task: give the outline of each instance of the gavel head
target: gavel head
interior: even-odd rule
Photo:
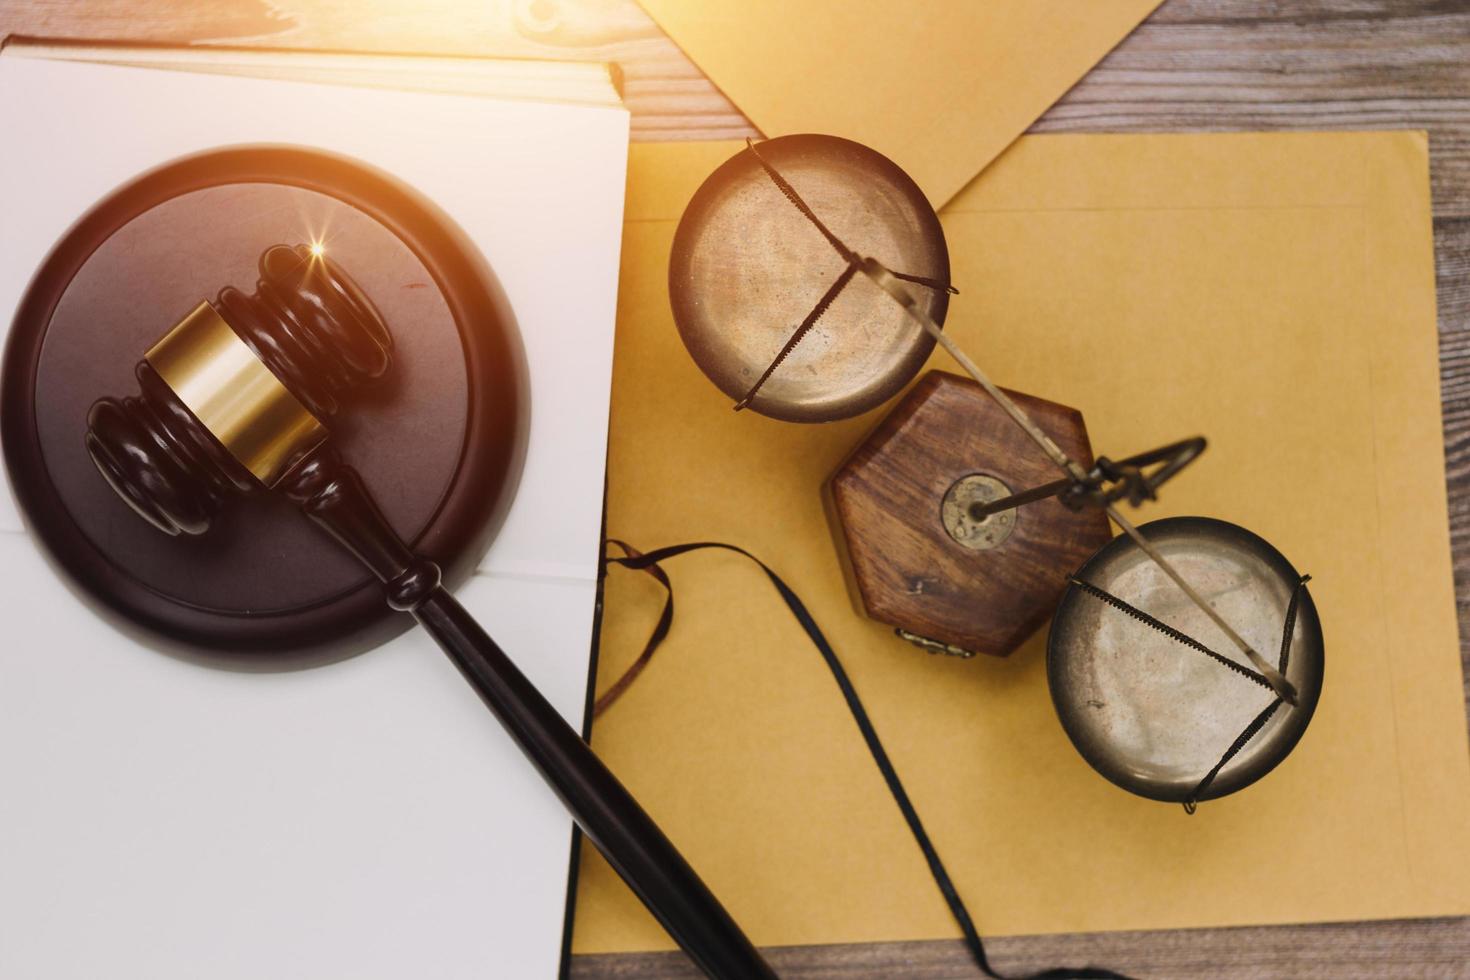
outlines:
[[[141,393],[131,397],[99,399],[89,411],[86,444],[92,459],[111,486],[142,517],[169,535],[204,533],[226,495],[274,486],[292,466],[327,439],[326,420],[337,412],[342,392],[387,372],[393,343],[381,316],[357,284],[318,247],[274,245],[261,254],[260,279],[252,295],[226,286],[212,303],[204,301],[162,337],[136,366]]]

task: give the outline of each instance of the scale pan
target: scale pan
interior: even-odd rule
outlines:
[[[743,400],[812,308],[846,268],[846,262],[765,171],[755,152],[746,148],[718,168],[695,193],[682,218],[673,243],[669,271],[670,302],[680,336],[699,369],[733,402]],[[748,404],[754,412],[785,421],[826,422],[861,414],[892,398],[916,376],[935,344],[922,327],[876,285],[860,274],[847,283],[809,333],[773,372]],[[947,284],[950,274],[947,247],[938,217],[916,184],[896,164],[871,149],[839,137],[807,134],[774,138],[759,144],[759,155],[785,177],[830,231],[858,253],[874,256],[890,268]],[[911,285],[926,314],[943,324],[949,297],[945,290]]]
[[[1052,699],[1064,729],[1083,758],[1111,782],[1143,797],[1168,802],[1192,802],[1202,781],[1275,697],[1271,691],[1073,583],[1058,606],[1048,641],[1047,670]],[[1275,548],[1254,533],[1228,522],[1198,517],[1178,517],[1145,524],[1140,530],[1248,643],[1274,665],[1279,661],[1288,609],[1301,576]],[[1300,695],[1296,708],[1281,702],[1260,728],[1197,795],[1198,800],[1218,798],[1250,785],[1278,765],[1293,750],[1313,715],[1322,688],[1324,657],[1321,625],[1309,592],[1301,589],[1285,673]],[[1073,575],[1240,664],[1246,661],[1234,645],[1126,535],[1106,544]]]

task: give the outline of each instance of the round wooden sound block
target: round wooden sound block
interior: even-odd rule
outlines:
[[[256,148],[215,151],[169,164],[114,192],[69,231],[37,272],[12,325],[3,368],[3,439],[10,479],[27,522],[57,565],[99,606],[169,648],[237,655],[255,663],[277,653],[311,660],[344,655],[381,641],[410,622],[388,610],[378,582],[286,501],[266,491],[231,501],[207,534],[169,538],[137,517],[100,476],[84,447],[88,409],[98,397],[136,392],[135,366],[148,348],[196,305],[228,285],[253,290],[260,253],[273,244],[321,243],[378,307],[394,338],[393,363],[384,379],[354,394],[329,424],[331,441],[362,476],[394,530],[419,553],[439,563],[452,583],[471,572],[498,527],[517,482],[525,442],[523,358],[511,313],[483,259],[446,216],[398,180],[359,164],[304,149]]]
[[[1008,655],[1046,621],[1061,599],[1071,573],[1111,537],[1106,516],[1096,508],[1073,512],[1056,499],[1044,500],[976,522],[969,519],[968,506],[1057,480],[1060,471],[977,384],[944,372],[926,375],[833,476],[828,487],[858,602],[868,616],[896,627],[903,636],[937,652]],[[1078,464],[1090,469],[1094,460],[1082,416],[1076,409],[1011,391],[1010,395]]]

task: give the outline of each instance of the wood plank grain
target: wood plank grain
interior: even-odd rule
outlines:
[[[1384,980],[1398,977],[1419,980],[1461,980],[1470,975],[1470,919],[1423,919],[1366,925],[1355,923],[1306,926],[1112,933],[1045,937],[1011,937],[986,940],[992,966],[1007,976],[1021,976],[1060,964],[1104,966],[1134,976],[1194,980],[1225,977],[1246,978],[1290,977],[1296,980]],[[786,980],[889,980],[900,977],[928,980],[970,980],[981,975],[961,943],[954,941],[781,948],[768,951],[773,968]],[[696,980],[700,975],[680,953],[587,956],[574,959],[571,980]]]
[[[1426,128],[1433,136],[1435,198],[1443,217],[1470,216],[1470,9],[1460,0],[1168,0],[1033,127],[1035,132],[1289,129]],[[733,138],[756,133],[747,120],[631,0],[425,0],[197,0],[5,0],[0,6],[0,32],[187,42],[607,60],[623,65],[636,139]]]
[[[1470,217],[1470,4],[1459,0],[1168,0],[1031,128],[1033,132],[1111,131],[1115,132],[1349,129],[1427,129],[1431,135],[1433,196],[1438,217]]]
[[[624,99],[631,112],[634,139],[726,139],[758,134],[744,117],[632,0],[266,0],[0,0],[0,33],[56,37],[263,46],[286,49],[336,49],[373,52],[422,53],[616,62],[624,69]]]
[[[1452,540],[1463,655],[1470,663],[1470,389],[1470,0],[1168,0],[1032,128],[1038,132],[1421,128],[1430,131],[1438,274],[1442,385]],[[731,138],[755,133],[743,116],[630,0],[0,0],[0,35],[16,33],[72,37],[609,60],[623,65],[636,139]],[[1470,978],[1470,919],[1000,938],[989,941],[997,967],[1015,973],[1061,963],[1096,963],[1142,975],[1177,977]],[[805,978],[975,977],[977,972],[958,942],[930,942],[779,949],[771,955],[782,976]],[[679,953],[576,957],[571,976],[583,980],[641,977],[660,980],[698,976]]]

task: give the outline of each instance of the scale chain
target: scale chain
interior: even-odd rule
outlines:
[[[1271,685],[1265,676],[1214,651],[1187,634],[1169,625],[1096,585],[1078,578],[1072,578],[1070,582],[1086,593],[1151,628],[1186,646],[1201,652],[1222,665],[1238,673],[1270,691]]]

